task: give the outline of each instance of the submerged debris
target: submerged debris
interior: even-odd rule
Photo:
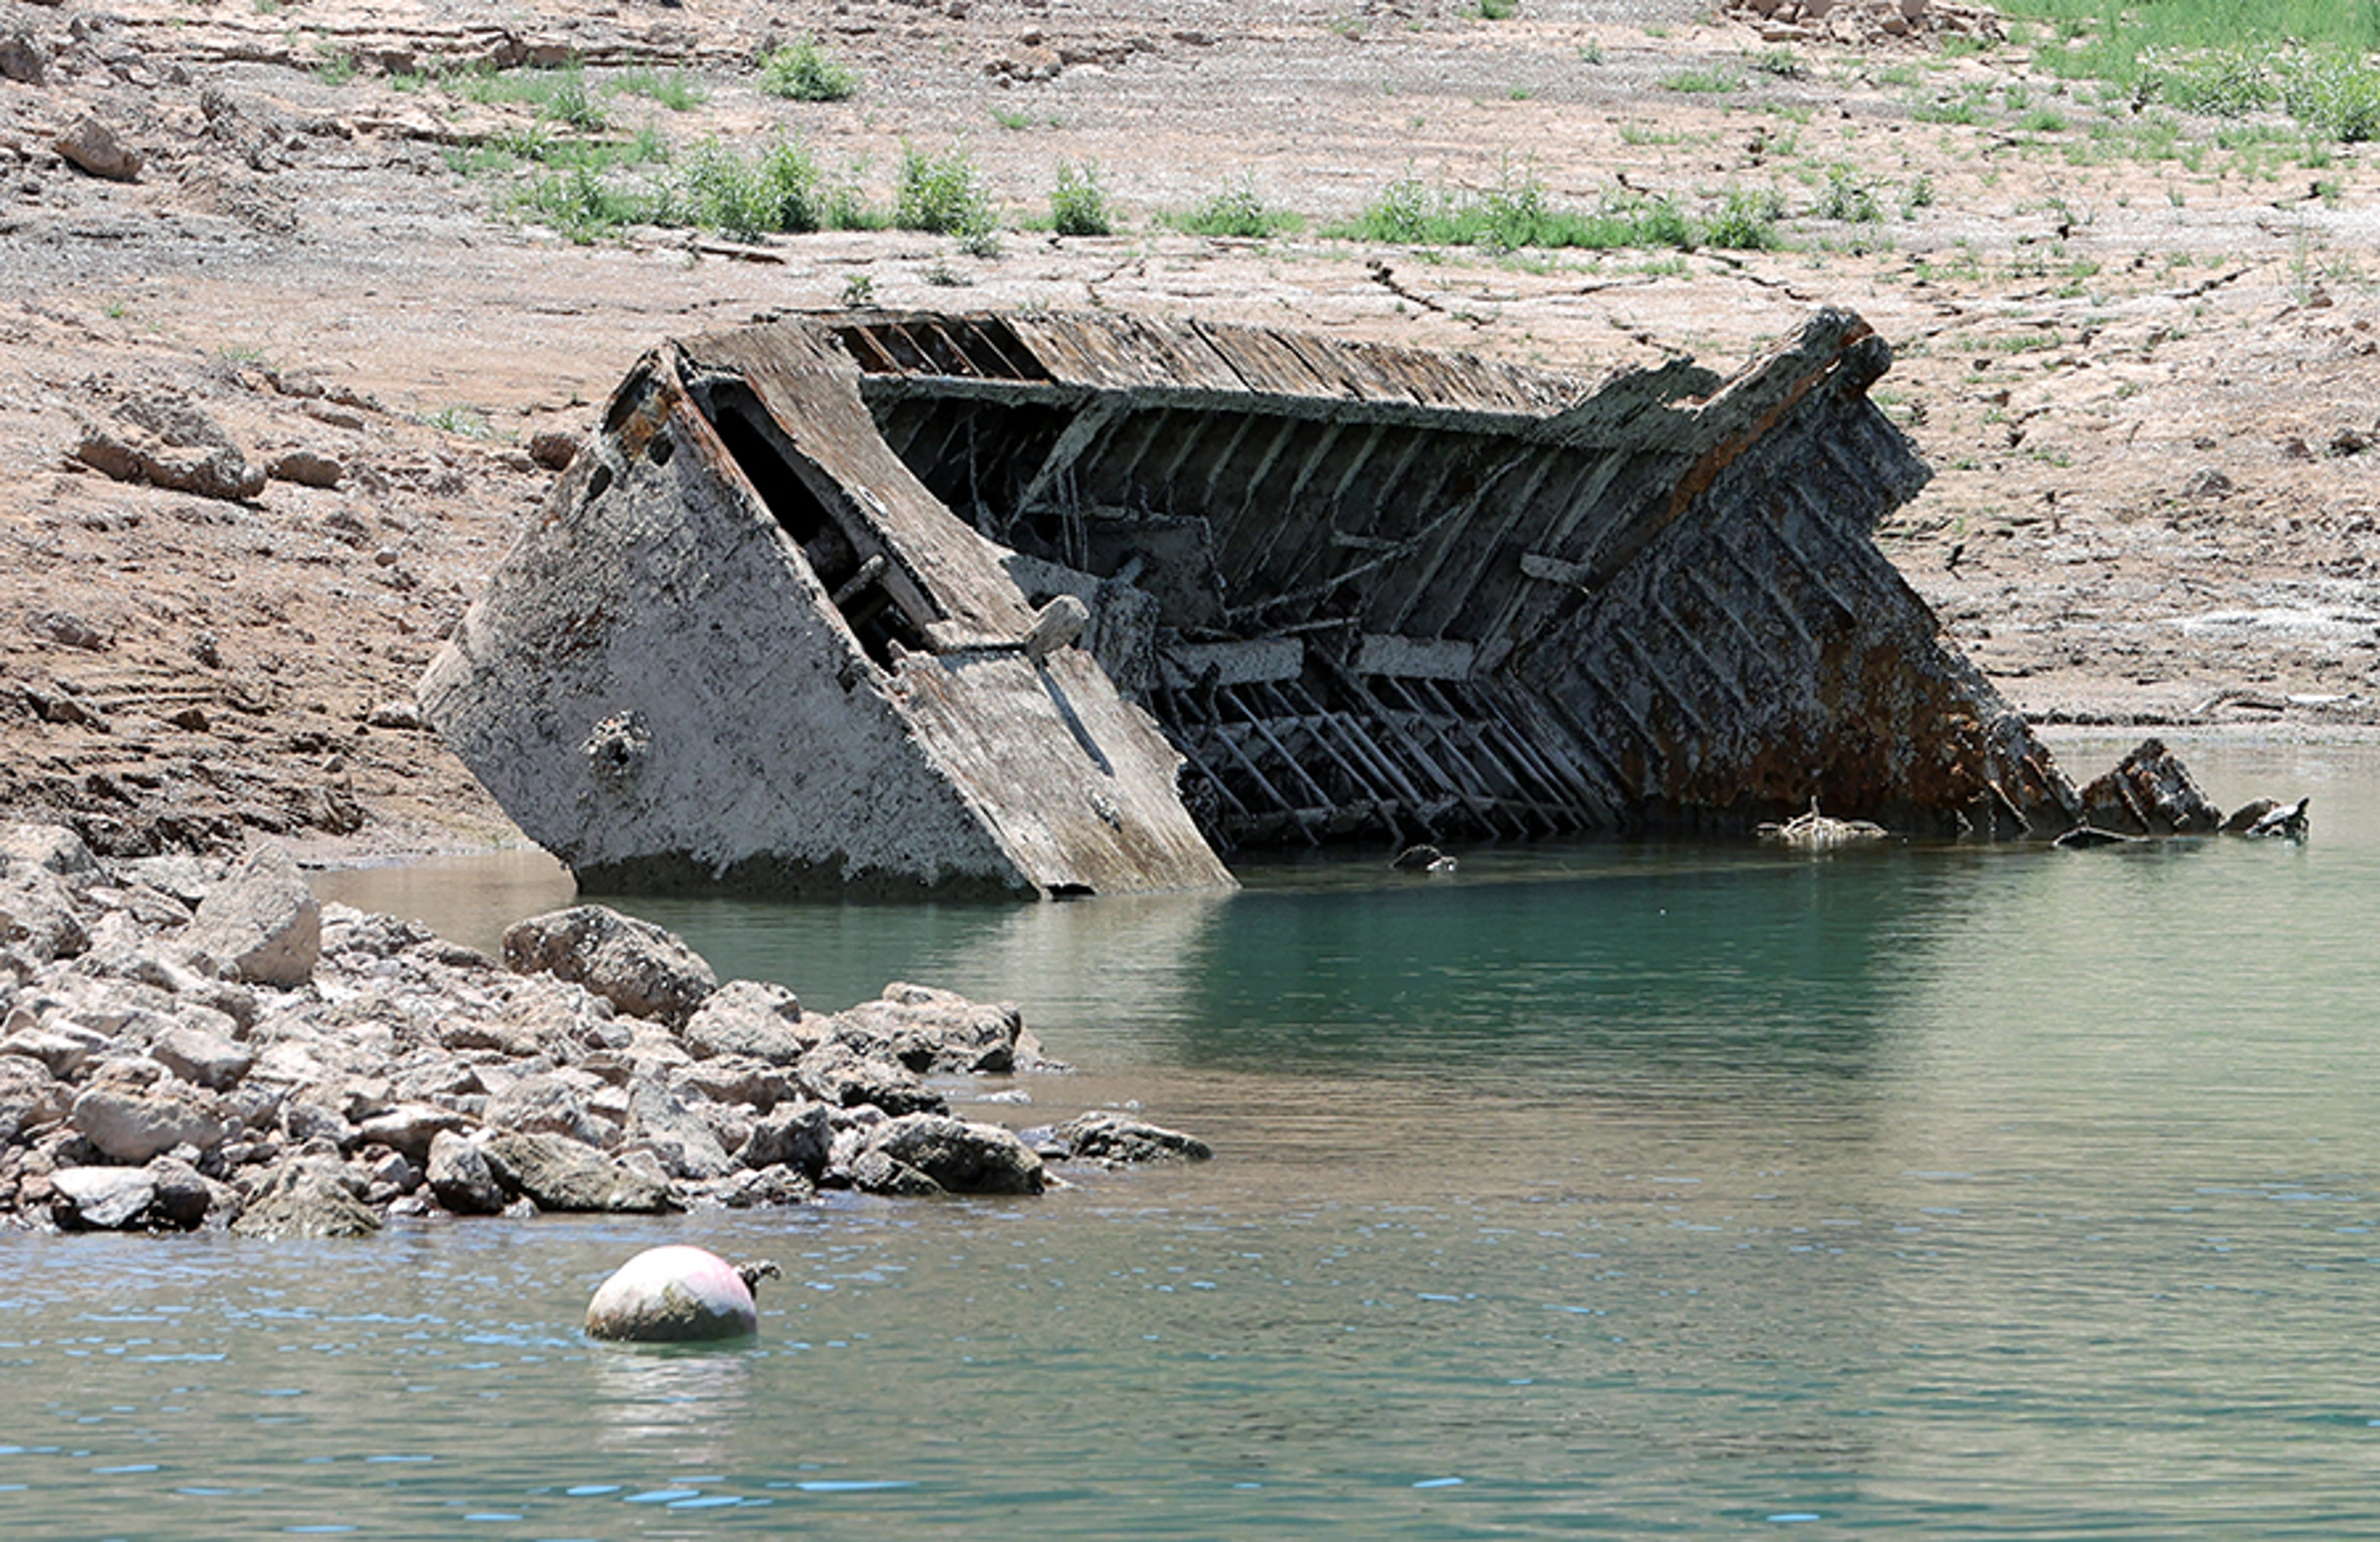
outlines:
[[[1682,359],[1601,381],[1273,331],[1120,316],[832,314],[668,342],[640,361],[421,686],[422,709],[528,833],[566,859],[588,887],[1045,893],[1228,885],[1219,849],[1349,839],[1434,844],[1648,828],[1742,832],[1808,798],[1912,832],[2047,835],[2082,813],[2072,785],[1872,542],[1875,523],[1921,488],[1929,472],[1866,395],[1890,352],[1858,316],[1833,310],[1731,380]]]
[[[1851,843],[1882,839],[1889,832],[1882,826],[1869,821],[1839,820],[1822,814],[1817,798],[1813,798],[1809,810],[1783,823],[1765,822],[1755,831],[1759,839],[1804,849],[1827,849]]]
[[[2240,809],[2223,824],[2223,832],[2257,839],[2285,839],[2301,842],[2307,838],[2310,828],[2308,811],[2311,796],[2304,796],[2292,807],[2269,799],[2257,799]]]

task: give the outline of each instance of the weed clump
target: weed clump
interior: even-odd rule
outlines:
[[[1304,223],[1294,213],[1268,207],[1256,190],[1252,176],[1229,185],[1185,214],[1174,215],[1170,222],[1184,233],[1220,237],[1260,239],[1294,231]]]
[[[855,95],[861,83],[856,71],[827,53],[815,37],[805,37],[762,55],[756,85],[765,93],[796,101],[818,102],[842,101]]]
[[[1093,237],[1112,235],[1115,222],[1099,176],[1096,163],[1075,164],[1062,162],[1058,166],[1050,200],[1052,228],[1058,236]]]

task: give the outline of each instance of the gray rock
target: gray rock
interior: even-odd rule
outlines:
[[[54,1193],[53,1214],[59,1226],[72,1230],[125,1230],[140,1223],[157,1196],[155,1178],[140,1167],[87,1167],[67,1168],[49,1175]]]
[[[946,1107],[945,1100],[896,1062],[867,1059],[841,1041],[830,1040],[805,1055],[795,1068],[804,1089],[821,1101],[838,1107],[874,1106],[894,1115],[920,1112],[941,1112]]]
[[[698,1057],[736,1056],[783,1065],[794,1063],[824,1038],[825,1024],[805,1018],[795,995],[779,984],[740,979],[728,982],[710,996],[686,1023],[682,1036],[688,1049]]]
[[[1165,1160],[1208,1160],[1213,1156],[1210,1147],[1196,1137],[1108,1111],[1091,1111],[1057,1127],[1053,1134],[1075,1158],[1126,1163],[1139,1163]]]
[[[0,856],[38,867],[77,884],[98,880],[103,876],[99,863],[82,838],[70,828],[50,824],[17,823],[0,830]]]
[[[147,1218],[152,1224],[188,1231],[201,1226],[211,1212],[224,1206],[225,1197],[233,1193],[225,1186],[213,1184],[188,1163],[166,1156],[154,1159],[144,1170],[152,1182],[154,1194]]]
[[[181,1079],[201,1087],[221,1092],[237,1084],[255,1062],[255,1053],[224,1035],[185,1024],[170,1027],[158,1034],[150,1046],[150,1053]]]
[[[31,86],[43,84],[49,54],[41,39],[30,30],[20,28],[0,36],[0,77]]]
[[[867,1193],[900,1197],[930,1197],[947,1192],[928,1174],[902,1162],[882,1150],[871,1147],[862,1151],[853,1163],[850,1172],[852,1185]]]
[[[366,1236],[380,1231],[382,1223],[377,1214],[351,1191],[346,1172],[336,1162],[317,1159],[299,1159],[284,1165],[231,1225],[232,1232],[242,1236],[324,1238]]]
[[[0,943],[18,949],[40,963],[82,954],[89,945],[89,934],[79,916],[79,900],[63,878],[43,867],[11,861],[0,878]]]
[[[264,469],[270,479],[319,489],[335,489],[344,476],[346,467],[336,459],[302,447],[283,453],[268,461]]]
[[[890,1120],[870,1134],[866,1150],[880,1153],[931,1178],[944,1189],[953,1193],[1039,1194],[1046,1184],[1043,1162],[1014,1133],[998,1126],[976,1123],[943,1115],[917,1112]]]
[[[707,1122],[691,1110],[684,1099],[656,1078],[639,1078],[629,1089],[629,1123],[624,1140],[656,1155],[672,1176],[694,1181],[719,1178],[733,1171],[735,1165]]]
[[[524,1077],[492,1096],[481,1113],[486,1123],[498,1130],[526,1134],[552,1134],[590,1147],[609,1145],[611,1131],[594,1118],[587,1104],[585,1088],[569,1076],[547,1074]]]
[[[753,1113],[765,1116],[783,1103],[799,1101],[806,1096],[796,1072],[790,1066],[771,1065],[754,1060],[722,1057],[694,1062],[674,1072],[676,1086],[718,1102],[749,1109]]]
[[[420,1102],[407,1102],[361,1121],[357,1130],[363,1141],[381,1143],[416,1165],[425,1164],[437,1136],[459,1133],[471,1123],[457,1111]]]
[[[29,1133],[68,1117],[72,1093],[38,1061],[13,1054],[0,1053],[0,1146],[13,1145]]]
[[[280,1107],[280,1126],[292,1143],[302,1146],[318,1143],[344,1151],[356,1145],[360,1137],[353,1123],[337,1109],[319,1100],[323,1091],[316,1087],[302,1097],[292,1097]]]
[[[53,1026],[28,1026],[14,1027],[0,1042],[0,1057],[19,1057],[38,1062],[55,1077],[72,1079],[91,1061],[107,1050],[113,1042],[107,1034],[62,1018]]]
[[[1014,1005],[977,1003],[952,992],[897,982],[888,986],[880,1000],[862,1003],[836,1015],[828,1028],[833,1037],[870,1058],[896,1060],[914,1072],[1005,1072],[1012,1069],[1023,1022]]]
[[[289,989],[307,982],[321,953],[321,908],[286,850],[276,843],[268,843],[243,858],[201,901],[196,917],[180,941],[183,953],[202,971],[249,982]]]
[[[681,939],[659,927],[601,906],[581,905],[529,918],[508,929],[504,940],[505,964],[517,974],[548,973],[607,999],[622,1013],[682,1026],[719,986],[713,971]]]
[[[492,1215],[503,1212],[508,1198],[480,1147],[455,1134],[442,1132],[431,1138],[426,1164],[426,1181],[439,1203],[453,1213],[468,1215]]]
[[[124,143],[111,127],[87,113],[53,141],[53,147],[63,159],[85,173],[103,179],[128,182],[136,179],[143,163],[139,152]]]
[[[832,1147],[832,1132],[829,1113],[823,1103],[808,1103],[775,1111],[754,1123],[750,1135],[735,1156],[742,1166],[756,1170],[783,1166],[796,1168],[814,1179],[827,1167]]]
[[[499,1134],[481,1147],[492,1172],[507,1191],[528,1197],[542,1211],[656,1213],[677,1208],[668,1187],[610,1160],[595,1148],[556,1135]]]
[[[206,1149],[223,1141],[226,1127],[211,1097],[180,1083],[165,1083],[140,1089],[114,1084],[90,1086],[75,1099],[70,1113],[71,1124],[110,1158],[119,1162],[142,1163],[182,1144]]]
[[[236,447],[171,447],[147,434],[88,426],[72,452],[74,457],[115,480],[145,483],[165,489],[224,501],[248,501],[261,492],[268,480],[262,467],[249,465]]]

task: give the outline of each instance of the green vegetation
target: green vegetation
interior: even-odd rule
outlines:
[[[795,140],[779,140],[750,162],[713,139],[698,147],[688,162],[672,203],[661,212],[679,215],[683,222],[720,231],[733,238],[749,240],[771,233],[799,234],[819,230],[830,222],[820,170],[813,157]]]
[[[1475,0],[1475,4],[1464,13],[1477,19],[1499,20],[1510,18],[1518,12],[1518,0]]]
[[[1850,165],[1837,165],[1828,170],[1826,185],[1814,212],[1821,218],[1850,223],[1876,223],[1881,219],[1881,209],[1873,185]]]
[[[1185,233],[1212,237],[1262,239],[1301,229],[1305,222],[1293,213],[1269,208],[1256,190],[1252,175],[1213,195],[1188,212],[1170,216],[1166,222]]]
[[[953,146],[938,156],[912,145],[905,146],[898,179],[892,224],[899,228],[954,236],[965,240],[979,240],[993,230],[990,198],[978,167],[960,147]]]
[[[1507,252],[1524,249],[1663,248],[1688,249],[1700,246],[1757,249],[1776,245],[1775,226],[1782,205],[1774,192],[1730,192],[1711,220],[1692,221],[1670,200],[1622,191],[1607,193],[1592,212],[1557,207],[1535,174],[1508,175],[1498,186],[1483,191],[1434,188],[1411,176],[1398,180],[1355,220],[1329,233],[1342,237],[1418,247],[1473,247]]]
[[[1060,162],[1050,200],[1052,228],[1058,236],[1091,237],[1111,235],[1114,229],[1114,218],[1099,178],[1096,163],[1075,164]]]
[[[1687,70],[1667,77],[1659,82],[1662,89],[1683,93],[1730,93],[1743,91],[1747,85],[1741,72],[1708,70]]]
[[[1999,9],[2048,33],[2035,42],[2034,67],[2064,77],[2105,81],[2128,92],[2134,104],[2160,101],[2180,111],[2240,117],[2277,105],[2307,128],[2341,142],[2380,138],[2380,67],[2373,60],[2380,46],[2380,5],[2371,0],[2174,0],[2128,5],[2121,0],[2006,0]]]
[[[610,89],[617,94],[645,97],[674,112],[688,112],[703,104],[709,98],[709,86],[680,69],[674,69],[665,77],[647,67],[625,71],[610,83]]]
[[[810,102],[830,102],[848,99],[859,90],[860,80],[856,72],[827,53],[815,38],[806,37],[769,52],[760,58],[757,87],[766,93],[788,99]]]

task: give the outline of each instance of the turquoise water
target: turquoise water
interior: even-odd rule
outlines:
[[[2096,854],[1894,846],[1810,860],[1742,848],[1616,846],[1470,855],[1451,880],[1391,877],[1371,863],[1277,867],[1229,899],[1088,902],[1020,909],[646,905],[731,973],[780,977],[830,1009],[901,976],[1014,1001],[1075,1076],[1025,1080],[1034,1104],[976,1110],[1017,1125],[1126,1099],[1217,1145],[1204,1167],[1092,1174],[1038,1201],[839,1202],[792,1213],[407,1225],[363,1245],[8,1236],[0,1297],[0,1536],[410,1536],[1405,1537],[1901,1534],[1925,1537],[2380,1536],[2380,1374],[2368,1330],[2380,1283],[2380,1076],[2371,899],[2380,892],[2380,759],[2369,747],[2192,749],[2216,796],[2313,792],[2316,834],[2305,848],[2210,842]],[[592,1345],[575,1330],[588,1292],[627,1253],[665,1239],[779,1260],[756,1344],[688,1355]],[[344,875],[332,885],[368,902],[374,881],[501,914],[460,869],[422,892],[419,875]]]

